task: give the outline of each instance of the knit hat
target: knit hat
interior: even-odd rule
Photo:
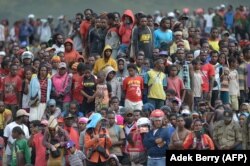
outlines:
[[[59,56],[53,56],[51,60],[51,62],[55,62],[60,63],[61,61]]]

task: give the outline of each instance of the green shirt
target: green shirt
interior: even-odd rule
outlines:
[[[25,160],[25,164],[30,164],[31,162],[31,155],[29,147],[27,143],[27,140],[23,138],[19,140],[17,140],[15,141],[12,148],[12,157],[11,166],[16,166],[17,164],[17,152],[22,153],[23,153],[24,158]]]

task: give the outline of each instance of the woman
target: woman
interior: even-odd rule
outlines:
[[[21,104],[22,108],[26,110],[28,112],[30,111],[29,107],[30,108],[29,104],[28,104],[30,99],[29,96],[29,89],[32,73],[32,69],[30,68],[25,68],[24,77],[25,75],[24,81],[23,79],[22,90],[22,101],[21,101],[22,103]]]
[[[48,76],[48,70],[46,66],[44,65],[39,66],[38,75],[35,75],[35,74],[32,76],[29,89],[30,89],[29,93],[30,101],[29,103],[30,107],[30,112],[29,121],[37,120],[41,120],[43,115],[46,108],[46,104],[50,98],[50,96],[52,85],[51,80]]]
[[[80,150],[84,152],[84,139],[86,131],[86,127],[88,120],[89,119],[85,117],[81,117],[78,122],[79,134],[80,134],[79,141]]]
[[[106,128],[102,128],[102,118],[101,114],[97,113],[93,113],[89,118],[89,122],[86,127],[86,131],[84,141],[85,145],[84,145],[87,158],[88,162],[87,166],[105,166],[109,158],[109,149],[112,145],[110,136],[109,135],[108,131]]]
[[[188,150],[186,149],[199,150],[214,150],[214,144],[212,140],[207,134],[203,134],[202,129],[202,123],[200,119],[198,119],[194,121],[193,124],[194,129],[193,132],[189,133],[183,143],[183,149]]]
[[[64,158],[64,148],[67,142],[68,140],[69,142],[69,137],[66,131],[64,130],[60,127],[58,125],[57,119],[53,116],[51,116],[48,122],[48,127],[44,134],[43,143],[43,144],[50,152],[48,160],[47,166],[59,166],[63,165],[65,161]]]

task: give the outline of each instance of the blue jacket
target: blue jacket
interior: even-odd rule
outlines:
[[[172,130],[170,127],[166,127],[168,128],[162,128],[158,129],[154,136],[153,134],[154,130],[149,131],[144,137],[143,142],[144,145],[147,150],[148,156],[154,158],[165,157],[166,151],[168,149],[168,145],[170,141]],[[161,148],[156,145],[155,140],[158,138],[162,138],[165,142],[166,140],[166,144],[162,147]]]

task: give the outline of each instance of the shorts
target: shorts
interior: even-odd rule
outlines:
[[[230,101],[232,110],[238,110],[239,109],[238,96],[236,95],[230,95]]]
[[[127,99],[125,99],[125,107],[128,108],[129,108],[133,110],[142,110],[143,102],[141,101],[137,102],[133,102]]]

